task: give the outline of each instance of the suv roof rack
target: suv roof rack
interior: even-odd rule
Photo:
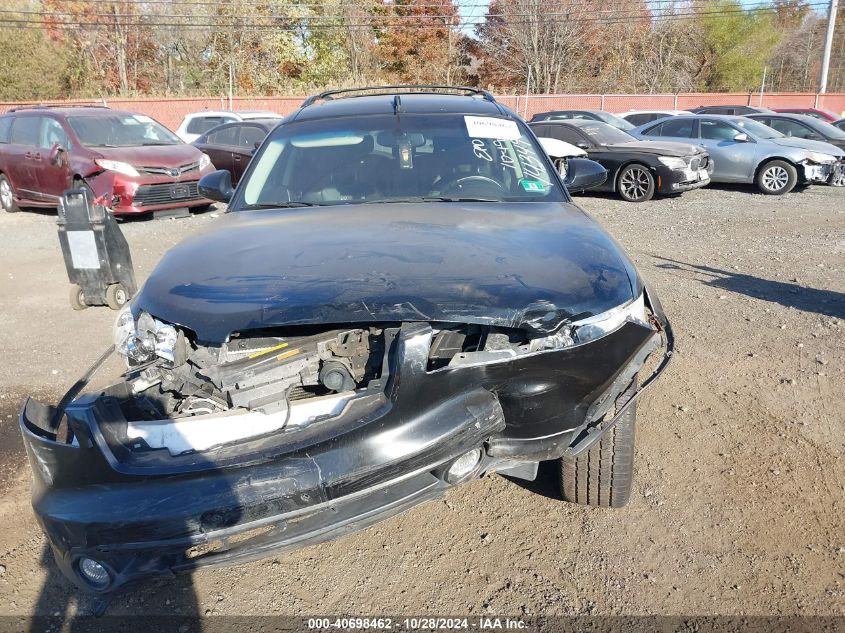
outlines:
[[[7,110],[7,112],[14,112],[23,110],[36,109],[63,108],[99,108],[110,109],[108,106],[100,104],[93,103],[91,104],[43,104],[21,105]]]
[[[480,96],[489,102],[496,103],[495,99],[489,91],[468,86],[415,84],[401,84],[399,85],[369,86],[354,88],[329,90],[307,98],[300,107],[304,108],[320,100],[331,100],[338,96],[347,98],[364,96],[393,95],[400,91],[406,94],[438,94],[448,91],[455,93],[468,93],[473,96]]]

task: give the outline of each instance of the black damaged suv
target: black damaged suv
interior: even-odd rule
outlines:
[[[56,408],[28,399],[19,418],[34,476],[33,504],[63,572],[83,589],[107,593],[135,579],[224,562],[235,562],[347,534],[440,495],[452,486],[495,472],[533,480],[542,460],[558,462],[564,500],[596,506],[622,506],[631,492],[636,401],[665,367],[672,353],[672,332],[656,296],[615,241],[572,202],[562,179],[523,120],[484,92],[465,88],[401,87],[324,93],[307,101],[269,135],[234,192],[228,172],[209,173],[199,184],[204,196],[229,202],[229,211],[212,225],[169,251],[116,322],[114,345]],[[114,385],[79,395],[82,386],[111,352],[123,356],[128,370]],[[602,182],[606,172],[591,160],[568,160],[567,183],[579,190]],[[641,373],[647,358],[663,346],[662,354]]]

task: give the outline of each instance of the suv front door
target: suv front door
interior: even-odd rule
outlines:
[[[69,161],[71,148],[67,134],[62,125],[58,120],[50,116],[42,117],[42,123],[40,128],[38,148],[42,155],[42,159],[37,165],[37,179],[42,196],[48,200],[54,200],[62,195],[71,185],[72,176]],[[53,152],[56,145],[63,151]]]

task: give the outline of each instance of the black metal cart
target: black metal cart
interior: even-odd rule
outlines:
[[[58,234],[69,279],[71,283],[70,304],[77,311],[92,305],[106,305],[115,310],[120,309],[137,291],[132,262],[128,244],[112,214],[104,206],[94,203],[90,189],[80,188],[65,192],[60,201],[58,217]]]

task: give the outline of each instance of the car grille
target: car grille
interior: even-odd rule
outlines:
[[[191,171],[199,169],[199,162],[192,163],[176,167],[137,167],[138,172],[160,175],[165,175],[175,177]]]
[[[186,181],[188,182],[170,183],[163,183],[143,185],[139,187],[135,195],[133,204],[140,207],[172,203],[188,202],[200,199],[198,191],[198,181]]]

